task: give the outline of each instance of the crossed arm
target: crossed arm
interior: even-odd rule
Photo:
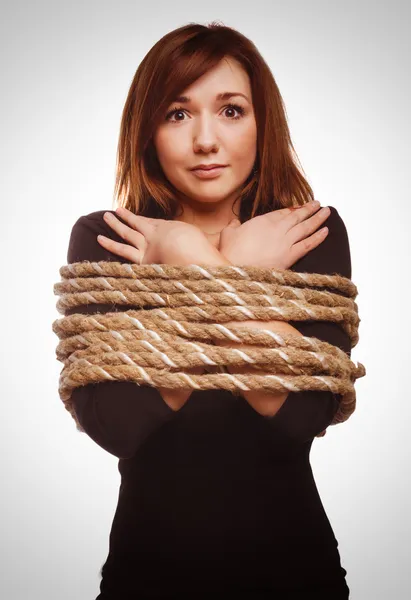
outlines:
[[[325,434],[325,429],[330,423],[338,407],[340,395],[325,391],[304,390],[299,392],[270,393],[257,391],[239,392],[259,414],[268,417],[275,416],[288,398],[286,415],[281,418],[281,426],[286,429],[288,434],[295,439],[308,440],[316,435],[320,436]],[[331,206],[331,212],[325,223],[329,228],[329,234],[322,243],[300,259],[293,265],[292,270],[299,272],[331,274],[336,274],[351,279],[351,258],[348,234],[343,220],[336,209]],[[304,321],[288,322],[275,320],[263,322],[262,321],[232,321],[227,323],[228,326],[270,329],[277,333],[287,332],[291,334],[317,338],[338,347],[351,357],[351,341],[348,335],[339,324],[325,321]],[[208,254],[200,259],[205,264],[224,265],[231,264],[213,247]],[[236,344],[230,341],[216,341],[217,345],[233,347],[256,348],[256,346],[240,343]],[[229,372],[254,373],[258,372],[264,374],[262,370],[250,370],[248,366],[228,368]],[[191,393],[189,390],[183,403],[189,398]]]
[[[127,381],[108,381],[79,387],[73,390],[72,398],[78,418],[87,434],[104,449],[119,458],[128,458],[134,455],[144,441],[177,415],[178,408],[184,405],[193,390],[174,390],[174,398],[168,397],[169,390],[163,395],[159,389],[144,385],[139,386]],[[277,429],[294,440],[302,441],[311,439],[329,425],[338,407],[338,396],[331,392],[307,391],[279,394],[266,394],[254,391],[243,393],[244,398],[256,411],[266,415],[274,415],[289,397],[282,412],[281,422],[277,422]],[[335,273],[351,278],[351,259],[347,233],[343,220],[334,207],[327,221],[330,233],[321,245],[308,253],[293,266],[293,270],[304,272]],[[72,230],[67,257],[68,263],[86,260],[93,261],[119,261],[118,257],[102,247],[97,241],[97,234],[104,234],[121,243],[122,239],[104,222],[102,210],[79,218]],[[247,321],[227,323],[235,326],[271,328],[275,331],[287,331],[317,338],[338,346],[350,356],[350,339],[344,330],[336,323],[302,321],[291,323],[280,321],[260,322]],[[89,314],[124,310],[123,306],[90,304],[66,310],[66,315],[78,312]],[[216,249],[203,261],[209,264],[228,264]],[[221,342],[234,348],[236,344]],[[267,419],[267,426],[271,426],[271,419]]]
[[[256,391],[245,391],[241,390],[240,394],[258,413],[264,416],[274,416],[285,402],[290,392],[275,393]],[[288,323],[283,321],[273,320],[263,322],[255,320],[248,320],[246,321],[230,321],[225,324],[228,326],[252,328],[269,329],[277,333],[287,332],[297,335],[304,335]],[[222,255],[213,246],[206,254],[204,251],[198,260],[199,264],[204,264],[218,266],[224,266],[233,264]],[[217,340],[215,344],[231,348],[256,349],[260,346],[241,343],[235,343],[228,341]],[[227,368],[230,373],[234,372],[244,374],[264,374],[264,370],[251,369],[246,365],[242,367]],[[178,404],[180,408],[188,399],[193,392],[189,391],[184,393],[179,392],[179,400]],[[172,397],[167,397],[168,391],[161,390],[165,401],[172,401]]]

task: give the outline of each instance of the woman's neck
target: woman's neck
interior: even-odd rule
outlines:
[[[197,210],[191,205],[184,203],[181,204],[181,213],[175,219],[193,225],[203,232],[211,244],[218,248],[221,232],[234,217],[237,212],[234,212],[238,203],[238,199],[234,204],[225,202],[225,206],[220,206],[214,210]]]

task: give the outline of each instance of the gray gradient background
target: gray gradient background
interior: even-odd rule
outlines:
[[[409,143],[410,137],[410,9],[406,2],[257,2],[209,2],[197,9],[194,2],[25,2],[3,5],[1,29],[1,184],[2,330],[1,457],[2,461],[0,597],[5,600],[93,600],[98,594],[99,571],[107,555],[109,532],[117,500],[119,480],[116,459],[78,431],[56,393],[61,365],[54,357],[57,338],[51,330],[51,322],[58,317],[52,287],[65,260],[70,229],[80,215],[111,207],[116,147],[122,108],[136,67],[155,42],[167,32],[191,21],[206,23],[216,19],[241,31],[254,41],[273,71],[285,101],[294,145],[318,200],[339,210],[349,232],[354,280],[359,289],[360,341],[352,357],[366,366],[368,375],[357,382],[357,410],[346,424],[329,429],[325,438],[314,440],[310,459],[324,505],[336,535],[353,600],[405,600],[410,597],[410,503],[409,279],[401,275],[409,273],[410,241]]]

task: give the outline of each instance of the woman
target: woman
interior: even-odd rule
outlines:
[[[94,441],[118,458],[121,481],[118,504],[111,531],[109,554],[102,569],[99,600],[158,598],[250,598],[338,600],[350,597],[336,539],[320,499],[308,459],[313,439],[323,433],[337,411],[340,395],[309,391],[288,394],[232,393],[226,390],[172,390],[116,381],[76,387],[72,396],[79,423]],[[141,263],[252,265],[351,276],[350,248],[346,228],[335,207],[318,211],[311,188],[296,166],[282,99],[271,72],[253,43],[236,31],[225,26],[190,24],[167,34],[149,51],[135,74],[124,109],[119,140],[116,191],[120,206],[116,211],[98,211],[81,217],[72,229],[67,262],[108,260]],[[328,322],[246,322],[231,325],[287,331],[318,338],[338,346],[350,355],[350,340],[339,324]],[[131,307],[92,304],[69,311],[86,313],[126,310]],[[215,170],[198,170],[198,165],[223,165]],[[247,368],[230,368],[231,372],[247,372]]]

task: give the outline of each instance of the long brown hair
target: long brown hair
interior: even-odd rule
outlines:
[[[177,212],[178,202],[175,189],[165,177],[157,158],[153,140],[153,134],[171,102],[187,87],[227,57],[237,60],[249,76],[257,128],[257,155],[254,167],[243,187],[240,202],[240,221],[284,207],[301,205],[315,198],[312,189],[299,169],[300,164],[291,140],[284,103],[272,73],[254,44],[246,37],[232,28],[213,22],[208,26],[192,23],[174,30],[164,36],[152,47],[139,66],[133,78],[123,111],[118,142],[114,203],[127,208],[136,214],[167,219],[173,218]]]

